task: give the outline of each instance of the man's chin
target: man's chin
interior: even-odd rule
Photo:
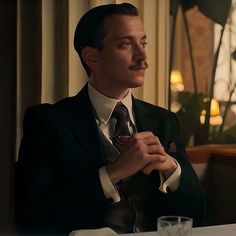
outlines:
[[[133,79],[131,83],[130,84],[130,88],[134,88],[141,87],[144,83],[144,77],[139,77],[134,79]]]

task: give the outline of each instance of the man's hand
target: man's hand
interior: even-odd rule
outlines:
[[[159,140],[152,132],[141,132],[137,133],[130,137],[126,137],[126,142],[118,158],[114,163],[110,163],[106,166],[108,174],[111,180],[114,184],[136,173],[142,169],[145,174],[149,174],[155,169],[162,171],[166,178],[167,178],[174,172],[177,167],[177,165],[172,157],[165,153],[164,149]]]
[[[177,168],[177,165],[175,161],[171,156],[166,153],[158,138],[159,137],[156,137],[158,145],[157,143],[157,145],[162,147],[161,150],[160,154],[159,152],[160,157],[161,157],[166,160],[162,162],[158,161],[154,161],[149,164],[145,167],[144,167],[142,171],[146,174],[148,175],[149,174],[155,169],[161,171],[164,175],[167,180],[174,172]]]

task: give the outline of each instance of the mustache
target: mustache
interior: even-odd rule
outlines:
[[[148,67],[148,63],[145,61],[137,63],[135,63],[130,65],[128,69],[133,70],[143,69],[147,69]]]

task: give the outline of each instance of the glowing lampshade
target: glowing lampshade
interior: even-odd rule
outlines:
[[[183,91],[184,89],[183,79],[181,73],[177,70],[173,70],[171,73],[171,79],[170,77],[171,86],[171,90],[174,91]]]
[[[220,114],[219,104],[217,100],[213,98],[211,101],[210,114],[210,125],[214,126],[217,125],[221,125],[223,120],[222,119],[221,115]],[[205,111],[204,109],[201,113],[200,120],[201,124],[204,124],[205,122],[206,109]]]
[[[219,104],[217,100],[213,98],[211,101],[210,116],[210,125],[214,126],[217,125],[221,125],[223,120],[220,114]]]
[[[210,114],[212,116],[216,116],[220,115],[220,113],[219,104],[217,100],[213,98],[211,101]]]

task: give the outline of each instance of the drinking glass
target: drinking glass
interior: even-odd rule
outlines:
[[[183,216],[163,216],[158,218],[158,236],[191,236],[192,232],[192,225],[193,221],[192,218],[187,217]]]

